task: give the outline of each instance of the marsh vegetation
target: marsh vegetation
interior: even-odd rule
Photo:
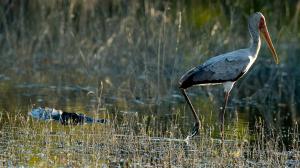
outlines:
[[[299,133],[298,129],[300,92],[300,70],[298,66],[300,62],[300,1],[269,1],[257,2],[237,1],[233,3],[224,1],[199,1],[155,2],[134,0],[130,1],[83,1],[79,0],[61,1],[23,0],[25,1],[0,1],[0,162],[0,166],[61,167],[176,167],[295,167],[300,166]],[[240,48],[248,47],[249,43],[249,34],[247,28],[247,17],[255,11],[260,11],[265,15],[269,30],[280,59],[280,65],[275,65],[264,43],[256,63],[248,74],[239,81],[232,92],[226,114],[226,138],[224,150],[220,144],[218,116],[223,97],[222,88],[217,86],[191,88],[188,92],[194,103],[202,121],[201,134],[187,144],[182,141],[191,129],[193,119],[189,109],[177,87],[177,81],[186,70],[201,63],[212,56]],[[62,125],[56,122],[34,120],[27,114],[33,106],[46,106],[71,112],[78,112],[98,118],[106,118],[110,120],[110,124]]]

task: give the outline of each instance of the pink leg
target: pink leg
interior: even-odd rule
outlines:
[[[193,105],[192,104],[185,91],[185,89],[181,89],[182,93],[184,96],[192,111],[194,117],[196,121],[194,124],[193,132],[192,132],[191,136],[187,136],[190,138],[191,138],[198,134],[200,126],[200,121],[198,116],[195,110],[194,109]]]
[[[219,118],[221,122],[221,130],[222,144],[224,141],[224,120],[225,110],[227,106],[228,99],[230,91],[229,92],[225,92],[224,103],[222,111],[219,113]]]

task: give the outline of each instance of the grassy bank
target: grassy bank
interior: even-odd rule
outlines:
[[[207,128],[201,131],[201,135],[192,140],[187,145],[183,140],[173,136],[178,134],[175,123],[169,131],[169,136],[158,134],[151,136],[145,130],[147,123],[139,123],[138,120],[125,121],[117,124],[97,125],[69,126],[63,126],[54,122],[44,122],[36,121],[25,117],[15,118],[12,116],[4,121],[2,116],[1,122],[6,122],[1,129],[1,149],[0,162],[2,166],[56,167],[64,166],[79,167],[171,167],[227,167],[266,167],[299,166],[298,132],[292,132],[289,134],[294,135],[294,143],[288,152],[285,148],[282,148],[282,138],[272,135],[266,133],[262,125],[256,125],[257,130],[253,133],[253,137],[249,137],[249,133],[246,129],[242,134],[238,135],[236,131],[232,130],[226,134],[226,139],[224,148],[221,147],[220,140],[212,136],[213,127]],[[139,127],[136,134],[132,122],[138,123]]]

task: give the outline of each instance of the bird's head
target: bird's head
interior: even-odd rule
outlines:
[[[275,62],[276,62],[277,65],[279,62],[279,60],[276,51],[274,47],[270,36],[268,31],[266,23],[265,18],[262,13],[258,12],[252,14],[249,19],[249,23],[250,29],[255,30],[257,30],[258,28],[259,31],[264,37],[271,52]]]

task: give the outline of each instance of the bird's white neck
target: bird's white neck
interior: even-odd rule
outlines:
[[[261,41],[259,31],[258,29],[254,29],[254,28],[249,26],[249,30],[251,37],[250,51],[253,58],[254,56],[255,60],[257,56],[261,46]]]
[[[252,38],[250,46],[250,51],[252,56],[256,58],[259,52],[261,45],[261,41],[259,35],[257,39],[254,39]]]

